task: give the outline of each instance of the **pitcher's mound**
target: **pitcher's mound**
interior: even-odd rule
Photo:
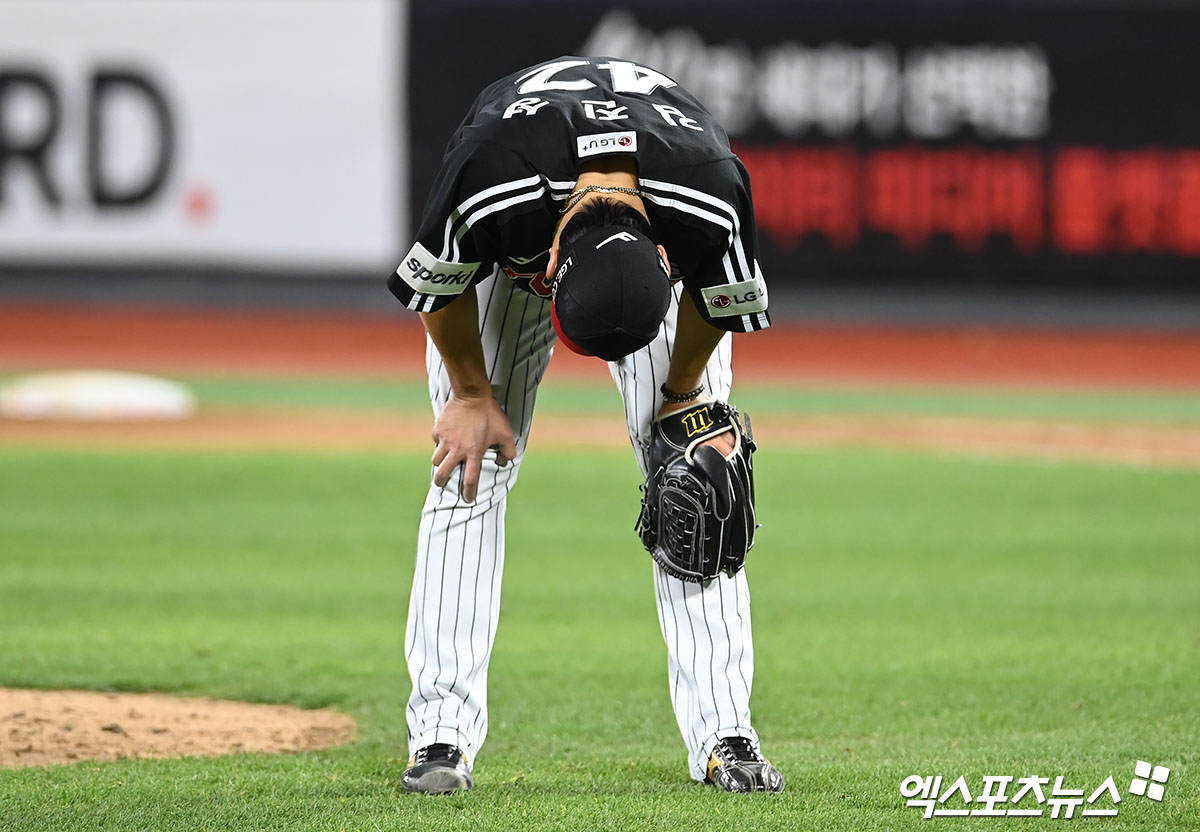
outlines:
[[[102,693],[70,691],[46,691],[0,688],[0,767],[39,766],[93,760],[211,756],[239,753],[285,753],[325,749],[350,742],[356,738],[356,724],[349,716],[329,710],[305,710],[293,707],[153,694]]]

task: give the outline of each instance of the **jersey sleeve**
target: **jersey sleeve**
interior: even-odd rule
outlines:
[[[737,332],[757,331],[770,326],[767,287],[757,259],[757,236],[749,177],[743,165],[735,157],[724,161],[706,171],[692,170],[687,185],[643,180],[642,185],[650,190],[650,198],[660,205],[674,209],[678,221],[686,224],[692,231],[691,240],[703,240],[702,252],[684,268],[683,284],[706,320],[715,328]]]
[[[520,156],[505,148],[460,141],[457,136],[447,151],[441,170],[436,178],[414,244],[387,282],[390,290],[408,309],[430,312],[440,309],[493,272],[499,254],[496,250],[495,217],[502,211],[520,203],[540,200],[546,192],[544,182]]]

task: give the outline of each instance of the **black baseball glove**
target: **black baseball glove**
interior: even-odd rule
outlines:
[[[723,402],[708,402],[657,419],[652,426],[649,473],[636,528],[645,547],[665,572],[687,582],[705,582],[722,572],[732,576],[743,567],[747,551],[752,547],[757,526],[754,496],[752,455],[756,448],[748,418]],[[734,449],[728,458],[715,448],[701,443],[727,431],[733,433]]]

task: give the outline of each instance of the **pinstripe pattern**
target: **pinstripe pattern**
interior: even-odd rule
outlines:
[[[464,504],[458,497],[458,473],[445,490],[431,486],[422,514],[406,635],[406,653],[413,688],[407,711],[411,752],[436,741],[458,745],[473,762],[487,735],[487,670],[497,627],[504,556],[504,517],[508,492],[515,484],[527,445],[536,391],[555,343],[547,304],[518,289],[497,270],[479,286],[480,324],[487,368],[496,395],[507,413],[517,439],[518,456],[507,468],[499,468],[491,457],[485,459],[475,504]],[[652,567],[659,622],[668,653],[668,687],[694,779],[703,779],[708,756],[718,738],[736,734],[758,740],[750,722],[749,702],[753,667],[748,591],[745,571],[701,585],[679,581]],[[662,402],[658,388],[669,367],[680,289],[677,285],[674,302],[658,337],[646,348],[609,366],[624,401],[628,428],[638,465],[646,472],[650,423]],[[731,335],[724,336],[704,373],[704,384],[717,398],[728,399],[731,383]],[[435,416],[449,400],[450,384],[436,350],[430,342],[426,353]]]
[[[504,522],[507,494],[515,484],[526,447],[536,390],[550,357],[554,336],[547,304],[516,288],[498,271],[479,286],[480,316],[488,373],[499,401],[503,404],[517,440],[517,458],[501,469],[491,453],[484,459],[476,501],[469,505],[458,498],[461,471],[456,473],[445,490],[431,485],[421,516],[416,564],[410,602],[405,644],[412,688],[407,714],[411,751],[438,741],[462,747],[472,762],[487,736],[487,670],[499,615],[500,587],[504,558]],[[435,347],[426,342],[431,398],[436,417],[450,397],[450,383]]]
[[[744,736],[759,742],[751,723],[749,705],[753,672],[753,652],[749,610],[749,594],[745,568],[732,579],[724,575],[704,585],[684,582],[668,575],[652,562],[659,623],[668,651],[668,686],[680,731],[687,747],[692,778],[703,780],[709,755],[719,737]],[[647,473],[651,423],[662,403],[659,387],[669,368],[678,305],[683,289],[676,285],[674,301],[658,337],[646,348],[610,365],[610,371],[625,401],[627,427],[642,475]],[[715,399],[728,400],[732,382],[732,334],[723,336],[705,370],[703,382]]]

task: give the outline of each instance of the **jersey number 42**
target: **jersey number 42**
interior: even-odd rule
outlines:
[[[557,90],[562,91],[581,91],[595,88],[598,84],[586,78],[577,78],[570,80],[559,77],[568,70],[576,67],[593,65],[588,60],[565,60],[552,62],[538,67],[518,78],[518,93],[523,95],[531,93]],[[609,71],[613,92],[649,95],[660,87],[669,88],[677,85],[675,81],[658,71],[629,62],[613,60],[597,65],[599,69]]]

